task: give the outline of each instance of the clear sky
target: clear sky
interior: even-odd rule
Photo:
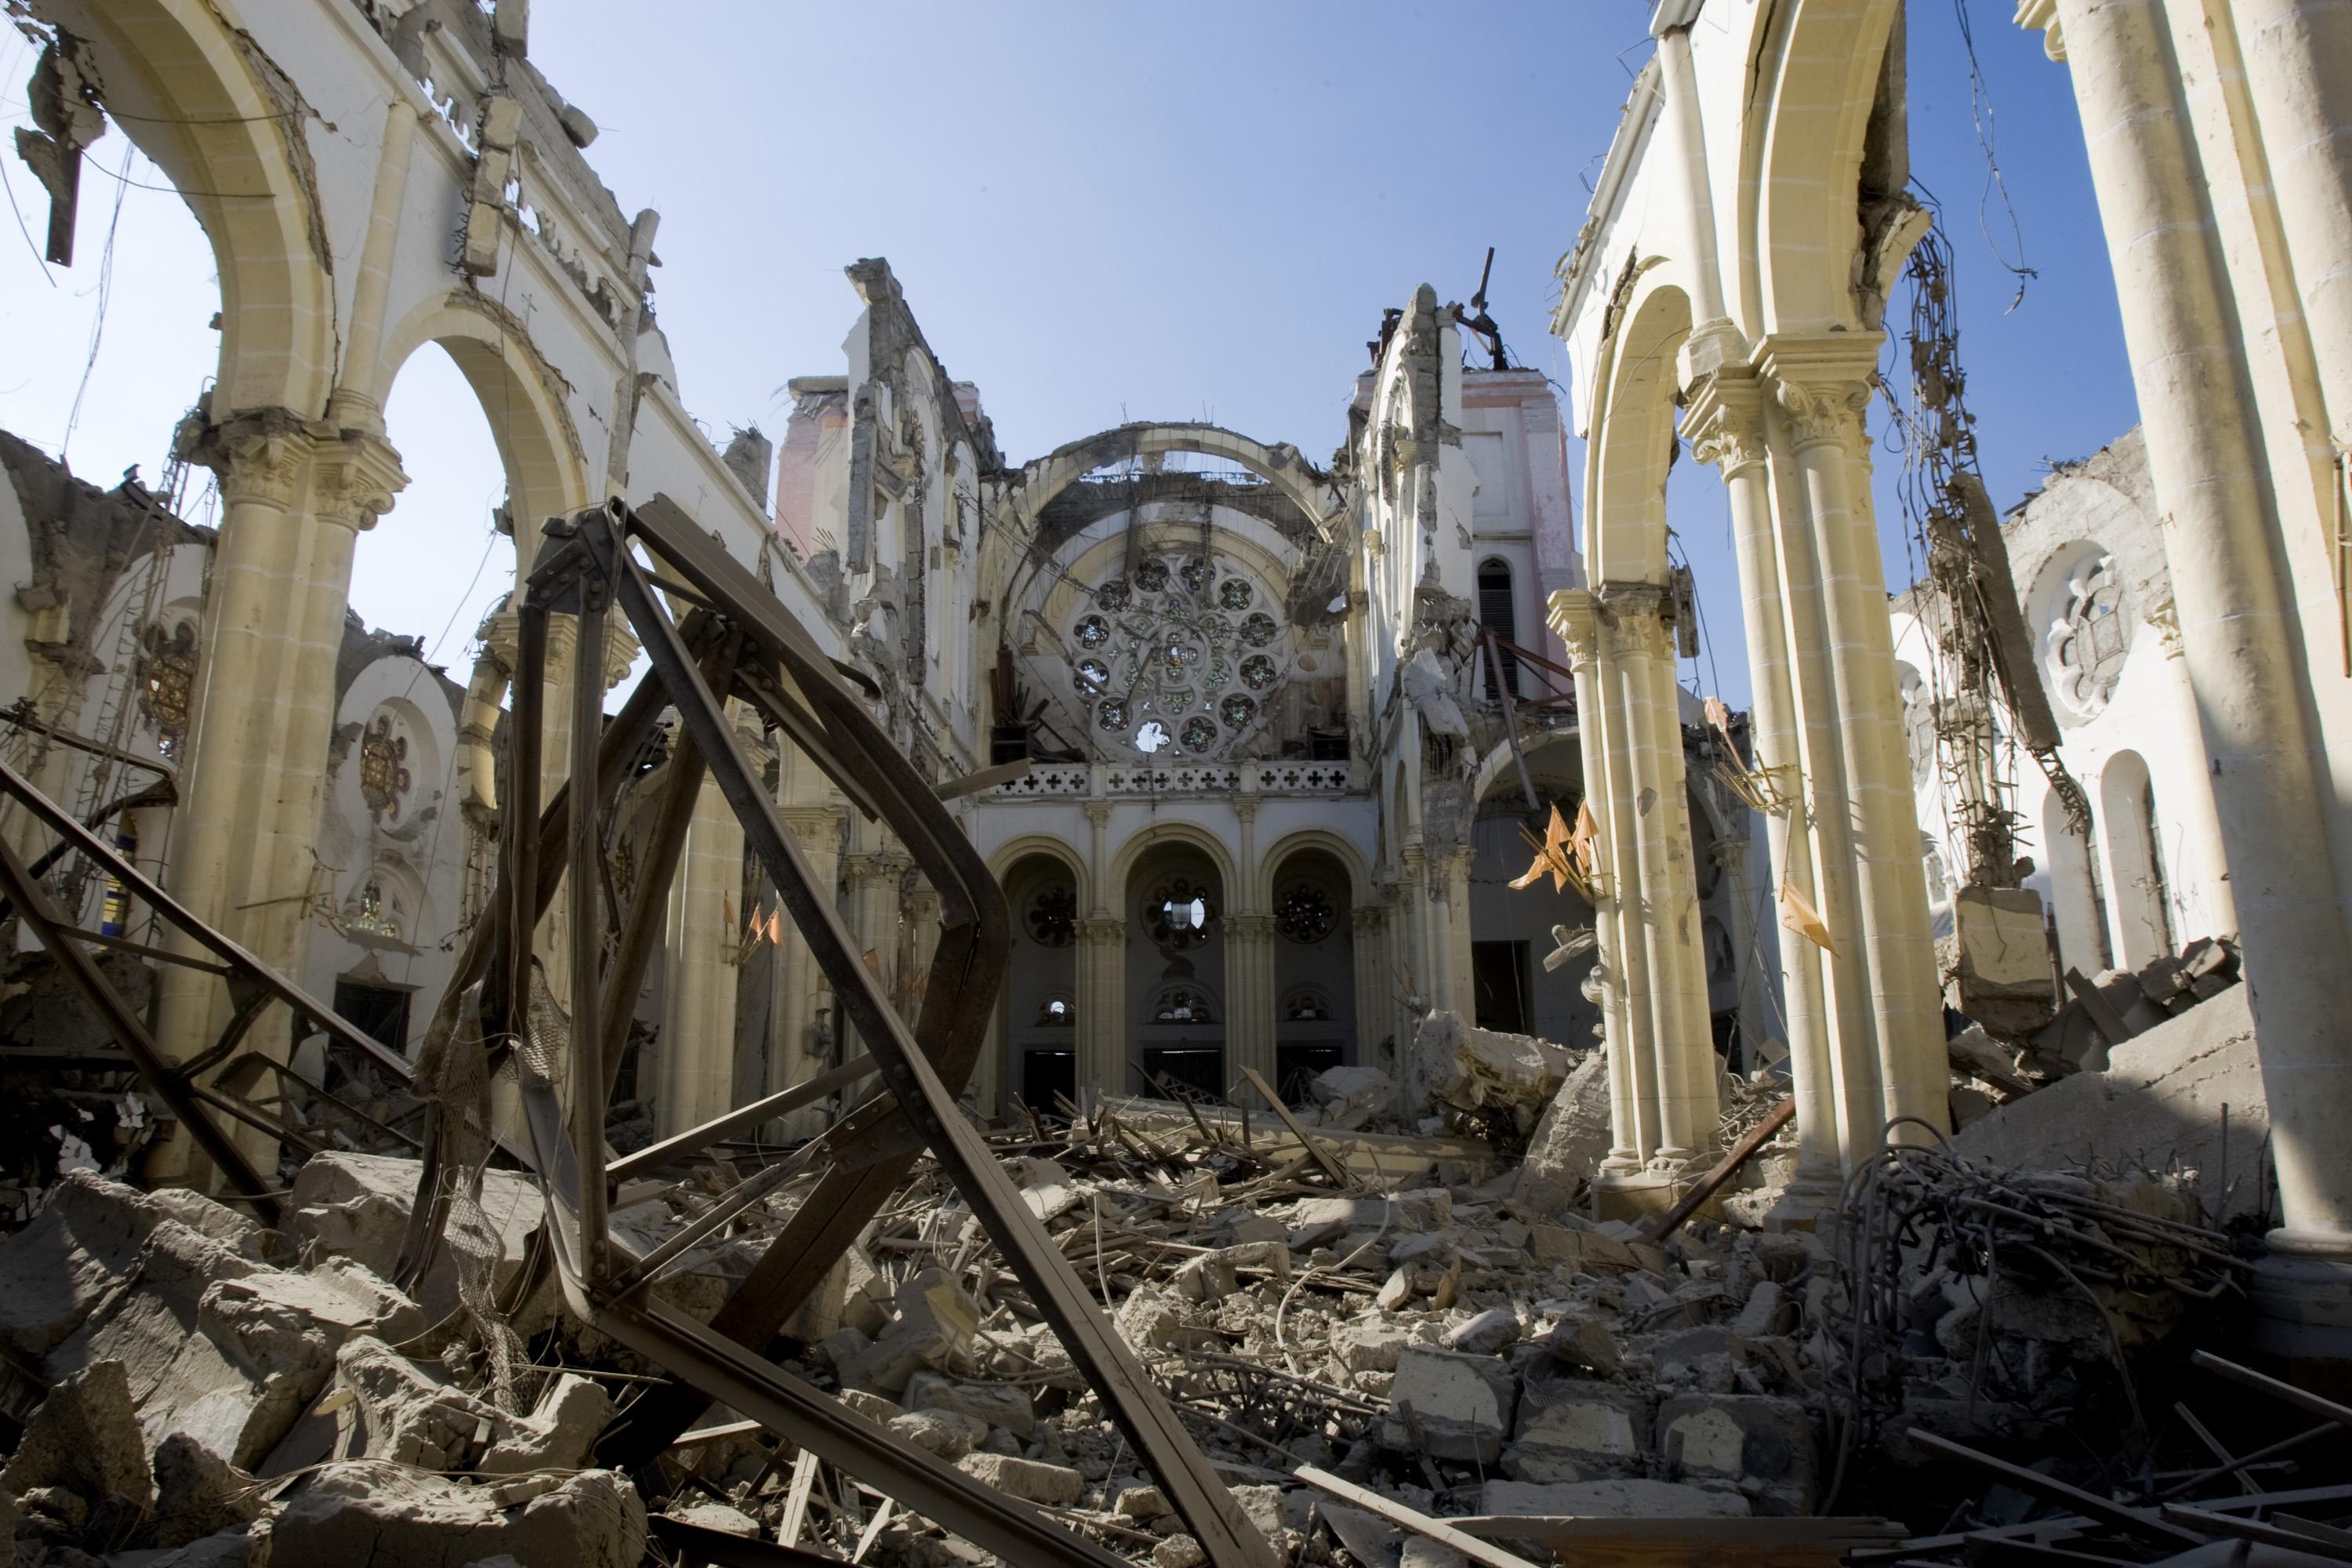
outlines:
[[[839,268],[858,256],[887,256],[950,373],[975,383],[1013,461],[1129,418],[1211,419],[1326,459],[1344,434],[1346,403],[1381,314],[1426,279],[1444,299],[1467,299],[1487,245],[1497,247],[1491,306],[1517,360],[1568,377],[1549,327],[1557,259],[1572,244],[1626,91],[1648,51],[1644,6],[1613,0],[1431,6],[1369,0],[1145,6],[1053,0],[888,6],[665,1],[657,27],[625,0],[544,0],[533,8],[532,59],[604,129],[589,156],[626,212],[660,210],[656,301],[688,405],[718,439],[751,422],[780,434],[789,376],[836,373],[856,301]],[[1993,496],[2006,507],[2037,484],[2047,460],[2085,456],[2136,419],[2107,264],[2065,72],[2010,23],[2008,0],[1916,0],[1908,37],[1914,174],[1941,205],[1958,264],[1961,344]],[[105,485],[133,462],[155,483],[173,426],[214,369],[218,286],[199,229],[159,174],[113,131],[89,151],[73,268],[44,268],[13,214],[0,216],[0,423]],[[360,550],[352,604],[371,624],[422,636],[462,678],[473,625],[511,577],[487,522],[504,489],[487,428],[453,366],[429,348],[403,371],[386,417],[413,483]],[[1671,486],[1668,514],[1700,576],[1709,641],[1685,680],[1742,705],[1748,691],[1721,484],[1685,463]],[[1997,200],[1978,221],[1987,175],[1958,5],[1967,5],[2032,280],[2012,310],[2017,237]],[[0,39],[0,125],[21,123],[31,52],[13,32]],[[1880,511],[1893,586],[1911,576],[1893,488],[1900,456],[1880,452]],[[6,157],[7,191],[37,240],[47,205],[26,168]]]

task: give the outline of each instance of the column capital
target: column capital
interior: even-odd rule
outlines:
[[[247,411],[218,424],[199,425],[192,418],[182,425],[174,438],[175,455],[212,469],[219,478],[224,501],[230,506],[262,505],[283,510],[290,509],[298,498],[313,442],[332,434],[331,427],[279,406]]]
[[[940,916],[942,905],[941,895],[926,881],[919,879],[905,895],[904,907],[909,919],[936,921]]]
[[[1381,903],[1355,906],[1350,912],[1351,932],[1360,939],[1378,932],[1386,918],[1386,908]]]
[[[2065,63],[2067,58],[2062,25],[2057,13],[2056,0],[2018,0],[2014,19],[2015,25],[2027,31],[2041,30],[2044,35],[2044,47],[2046,57],[2053,62]]]
[[[2177,603],[2168,596],[2147,609],[2144,619],[2158,634],[2162,649],[2168,659],[2180,659],[2185,651],[2179,622]]]
[[[1755,372],[1768,383],[1800,449],[1833,441],[1852,450],[1859,447],[1863,436],[1860,413],[1867,405],[1875,378],[1877,353],[1885,337],[1880,331],[1769,335],[1758,344],[1750,359]]]
[[[841,861],[841,870],[844,880],[853,887],[889,880],[893,869],[886,854],[874,851],[859,851],[843,855]]]
[[[1244,825],[1252,825],[1255,822],[1261,802],[1259,796],[1254,794],[1238,794],[1230,798],[1238,822]]]
[[[1080,944],[1116,945],[1125,942],[1126,928],[1124,920],[1116,916],[1095,916],[1076,921],[1076,931]]]
[[[1694,452],[1700,461],[1717,466],[1726,479],[1765,461],[1768,454],[1763,427],[1763,394],[1753,371],[1745,365],[1726,365],[1694,381],[1690,391],[1684,428],[1692,433]]]
[[[1090,800],[1084,803],[1084,811],[1090,825],[1097,828],[1106,827],[1109,821],[1114,803],[1108,800]]]
[[[1222,921],[1223,931],[1228,941],[1247,943],[1270,942],[1275,935],[1275,922],[1272,916],[1261,914],[1226,914]]]
[[[1654,658],[1665,657],[1671,652],[1665,617],[1669,601],[1669,591],[1662,584],[1640,581],[1604,583],[1595,595],[1601,625],[1605,630],[1611,652]]]
[[[1557,590],[1548,599],[1548,623],[1551,630],[1561,638],[1569,651],[1573,667],[1590,667],[1599,655],[1597,607],[1592,593],[1580,587]]]
[[[351,428],[316,443],[313,459],[312,510],[319,518],[359,531],[372,529],[380,516],[392,509],[394,496],[409,483],[398,453],[383,437]]]
[[[845,814],[838,809],[821,805],[793,805],[780,808],[779,814],[787,827],[803,845],[804,849],[814,846],[832,848],[832,836],[837,835]]]

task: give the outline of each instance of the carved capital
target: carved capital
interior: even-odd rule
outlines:
[[[1683,429],[1692,437],[1694,453],[1700,461],[1717,466],[1727,479],[1744,469],[1765,462],[1768,453],[1764,433],[1761,392],[1752,374],[1744,367],[1726,366],[1694,382]]]
[[[383,438],[359,431],[347,431],[317,445],[313,460],[312,507],[317,517],[359,531],[373,528],[379,517],[392,509],[394,496],[409,482],[396,450]]]
[[[1112,803],[1107,800],[1088,800],[1084,806],[1084,811],[1090,825],[1097,829],[1107,827],[1112,813]]]
[[[1610,653],[1647,658],[1667,657],[1671,647],[1664,617],[1670,598],[1665,586],[1638,580],[1603,584],[1595,595],[1600,623],[1606,635]]]
[[[258,505],[289,510],[299,497],[314,441],[332,434],[328,426],[280,407],[253,410],[215,425],[196,426],[194,418],[183,424],[175,442],[180,457],[213,469],[219,479],[224,500],[228,506]]]
[[[1382,927],[1386,913],[1385,908],[1378,903],[1354,907],[1350,913],[1352,932],[1357,939],[1363,940],[1377,935]]]
[[[2039,30],[2043,31],[2045,54],[2053,62],[2064,63],[2067,58],[2062,24],[2057,13],[2056,0],[2018,0],[2014,19],[2016,25],[2027,31]]]
[[[2148,608],[2144,616],[2147,622],[2158,634],[2161,647],[2167,658],[2175,659],[2185,657],[2176,602],[2168,596]]]
[[[1231,803],[1239,822],[1244,825],[1254,825],[1257,817],[1261,799],[1254,795],[1243,795],[1232,797]]]
[[[1572,666],[1589,667],[1599,655],[1597,605],[1591,591],[1572,588],[1554,591],[1548,602],[1548,625],[1568,647]]]
[[[1851,453],[1860,450],[1863,440],[1861,413],[1870,399],[1870,384],[1864,381],[1798,382],[1781,379],[1774,384],[1774,396],[1787,420],[1794,444],[1799,450],[1827,443],[1836,443]]]
[[[1117,946],[1124,944],[1126,932],[1124,920],[1118,917],[1093,917],[1076,921],[1076,935],[1082,944]]]

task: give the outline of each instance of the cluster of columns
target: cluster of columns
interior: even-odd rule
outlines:
[[[2352,1108],[2352,1026],[2337,993],[2352,954],[2342,764],[2326,756],[2330,728],[2352,727],[2342,682],[2340,580],[2328,563],[2339,552],[2352,435],[2352,6],[2323,0],[2248,0],[2228,7],[2022,0],[2019,22],[2048,29],[2050,55],[2068,63],[2113,265],[2174,593],[2180,649],[2202,739],[2258,1030],[2283,1215],[2255,1296],[2284,1351],[2324,1334],[2336,1354],[2352,1340],[2352,1157],[2340,1131]]]
[[[1570,651],[1578,698],[1587,796],[1601,825],[1594,892],[1599,955],[1595,983],[1609,1039],[1613,1144],[1601,1173],[1617,1184],[1675,1174],[1712,1145],[1717,1113],[1716,1072],[1674,660],[1662,586],[1645,583],[1610,583],[1594,589],[1557,590],[1549,601],[1549,623]]]
[[[1844,1173],[1888,1140],[1917,1139],[1948,1122],[1939,989],[1928,927],[1924,863],[1903,733],[1862,411],[1868,400],[1878,333],[1767,338],[1743,363],[1726,360],[1693,382],[1685,426],[1700,458],[1720,468],[1728,493],[1751,675],[1753,760],[1789,804],[1766,820],[1783,925],[1780,942],[1783,1005],[1799,1113],[1799,1201],[1829,1194]],[[1786,912],[1802,904],[1820,914],[1826,947],[1796,931]]]

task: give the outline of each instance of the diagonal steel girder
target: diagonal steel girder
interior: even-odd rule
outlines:
[[[572,1021],[564,1077],[572,1087],[570,1136],[556,1125],[560,1104],[523,1051],[537,1162],[551,1195],[555,1262],[574,1309],[670,1371],[694,1395],[643,1400],[603,1451],[658,1452],[707,1399],[722,1399],[978,1543],[1021,1562],[1105,1563],[1110,1554],[874,1427],[758,1353],[927,1149],[962,1193],[1089,1384],[1216,1568],[1272,1568],[1276,1561],[1133,1352],[1110,1324],[956,1101],[982,1041],[1010,943],[1002,890],[931,787],[898,750],[811,637],[754,577],[667,502],[635,511],[617,500],[550,525],[522,608],[513,712],[516,822],[534,824],[548,616],[561,610],[581,616],[572,700],[572,809],[585,808],[562,836],[509,829],[502,950],[487,968],[503,983],[509,1031],[526,1029],[534,917],[560,860],[601,856],[595,820],[621,782],[599,757],[602,646],[609,609],[624,616],[652,660],[650,676],[722,795],[867,1049],[885,1090],[838,1123],[816,1150],[832,1166],[734,1298],[707,1329],[651,1306],[603,1224],[608,1181],[602,1131],[612,1005],[634,1002],[635,989],[604,985],[597,877],[572,876]],[[864,964],[722,710],[726,696],[752,705],[898,837],[940,898],[942,931],[919,1016],[909,1029]],[[635,553],[641,547],[656,565],[662,592],[691,602],[738,641],[726,683],[714,689]]]

